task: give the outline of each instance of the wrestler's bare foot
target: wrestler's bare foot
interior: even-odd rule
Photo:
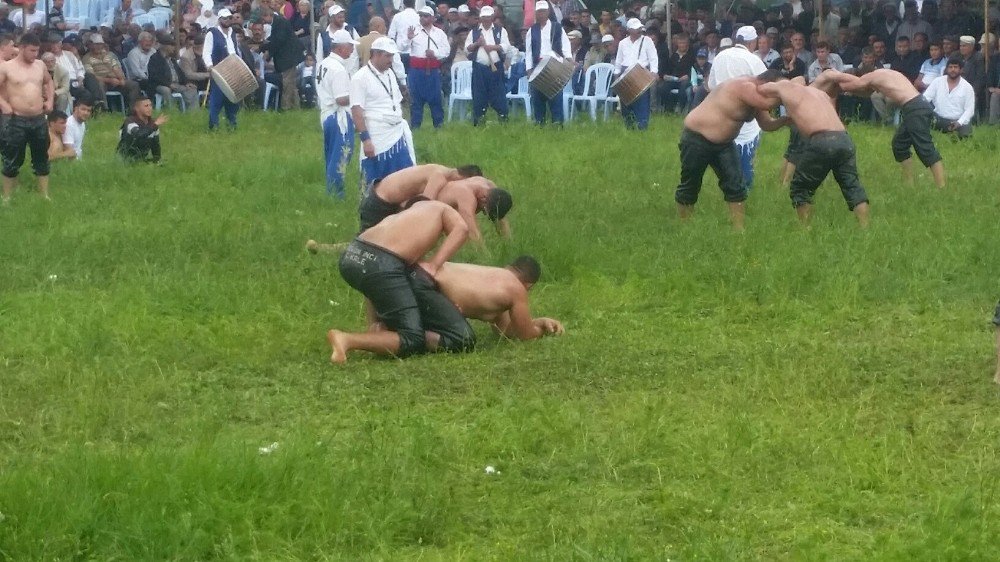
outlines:
[[[314,240],[310,239],[306,243],[305,247],[310,253],[315,254],[318,252],[318,248],[319,244]]]
[[[332,351],[330,359],[331,363],[337,364],[341,364],[345,363],[347,359],[344,341],[345,334],[337,330],[332,330],[328,330],[327,339]]]

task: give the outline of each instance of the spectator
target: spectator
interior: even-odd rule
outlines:
[[[903,74],[913,84],[919,76],[923,60],[920,55],[911,51],[910,40],[907,36],[899,36],[896,41],[894,54],[888,58],[887,62],[891,65],[891,68]]]
[[[795,53],[796,57],[802,60],[807,69],[816,57],[806,48],[806,41],[803,33],[798,32],[793,34],[790,41]]]
[[[49,31],[61,40],[63,37],[67,29],[67,25],[62,11],[64,0],[53,0],[51,7],[49,9],[47,19],[47,23]]]
[[[690,48],[690,40],[686,34],[677,36],[676,47],[674,51],[661,66],[663,82],[661,88],[661,98],[665,111],[683,111],[689,100],[691,87],[691,75],[692,67],[696,65],[695,55]],[[673,90],[677,91],[676,95]]]
[[[264,10],[262,14],[263,23],[271,25],[271,34],[266,43],[262,46],[262,50],[269,53],[274,63],[274,71],[281,76],[281,105],[283,110],[298,109],[300,100],[298,95],[297,80],[297,66],[304,58],[302,45],[295,36],[289,21],[275,11]],[[280,6],[280,0],[271,0],[274,7]]]
[[[897,31],[901,23],[898,17],[898,11],[893,3],[887,3],[882,6],[881,16],[872,26],[872,33],[882,40],[886,45],[892,43],[897,36]]]
[[[923,33],[925,37],[930,35],[933,31],[931,26],[927,21],[921,20],[916,0],[905,0],[904,5],[903,21],[898,26],[896,30],[896,38],[907,37],[912,38],[918,33]]]
[[[871,43],[875,60],[875,64],[880,68],[887,64],[887,56],[886,42],[880,39],[877,39]]]
[[[65,109],[69,107],[70,93],[70,82],[69,77],[65,70],[58,64],[54,54],[50,52],[46,52],[41,55],[41,60],[45,65],[53,81],[54,91],[55,95],[54,106],[57,109]]]
[[[130,107],[139,96],[139,85],[134,81],[125,77],[117,57],[108,51],[107,46],[102,36],[98,34],[92,34],[88,52],[82,60],[86,72],[92,74],[103,88],[98,99],[104,99],[106,91],[114,91],[122,94],[126,107]]]
[[[962,72],[963,60],[959,57],[954,57],[948,61],[945,75],[939,77],[932,81],[923,95],[929,101],[935,106],[935,119],[934,128],[944,132],[955,132],[960,140],[969,137],[972,133],[971,120],[975,113],[976,101],[975,92],[971,84],[961,76]]]
[[[408,34],[410,30],[416,30],[420,28],[420,18],[414,7],[414,0],[403,0],[403,10],[392,17],[389,24],[388,37],[395,42],[401,55],[404,67],[408,67],[409,51],[409,41]],[[468,7],[464,6],[466,13],[468,12]],[[460,7],[459,12],[460,17],[462,11]],[[461,25],[465,26],[464,22]]]
[[[120,129],[120,137],[116,152],[128,163],[132,163],[141,161],[157,163],[161,160],[160,127],[168,121],[168,116],[160,114],[155,120],[152,118],[153,106],[149,98],[141,97],[134,104],[132,113],[125,120]]]
[[[198,91],[205,91],[211,76],[203,58],[204,37],[200,35],[193,36],[193,42],[191,48],[186,50],[181,56],[179,60],[179,65],[182,73],[187,84],[192,86]]]
[[[315,107],[316,101],[316,90],[315,86],[316,74],[316,59],[314,55],[310,53],[305,55],[304,61],[297,66],[297,78],[299,94],[301,98],[300,103],[301,107],[306,108],[311,108]]]
[[[172,38],[167,37],[160,40],[159,49],[151,55],[148,65],[148,83],[167,105],[171,102],[173,93],[180,93],[186,108],[198,108],[198,91],[196,87],[189,83],[182,70],[175,59],[176,45]]]
[[[71,159],[76,157],[76,153],[73,148],[64,146],[62,139],[66,131],[66,127],[67,117],[66,113],[60,110],[53,110],[48,116],[48,132],[49,136],[48,159],[50,162],[61,159]]]
[[[911,51],[917,54],[923,61],[929,56],[929,38],[927,34],[919,32],[911,36]]]
[[[932,43],[929,48],[930,57],[922,63],[918,77],[914,84],[918,91],[924,91],[932,80],[944,74],[947,64],[947,60],[943,55],[942,47],[940,43]]]
[[[10,8],[5,2],[0,2],[0,33],[5,34],[15,34],[19,28],[9,19],[10,13]]]
[[[112,12],[112,21],[108,22],[115,26],[124,25],[131,25],[134,17],[146,13],[141,7],[133,6],[132,0],[122,0],[120,6]]]
[[[985,61],[982,52],[977,52],[975,48],[975,40],[973,36],[961,36],[959,43],[959,52],[963,62],[962,71],[962,76],[972,87],[977,96],[984,97],[985,89],[987,78],[985,66]]]
[[[692,68],[692,72],[691,81],[692,85],[691,98],[689,101],[690,109],[694,109],[707,95],[707,90],[705,86],[706,80],[710,74],[712,66],[707,60],[708,50],[703,47],[696,53],[695,64]]]
[[[861,56],[861,49],[856,43],[856,36],[851,28],[843,27],[840,31],[839,36],[840,42],[840,46],[838,50],[838,54],[845,65],[858,66]]]
[[[758,36],[758,47],[755,53],[762,61],[766,67],[770,67],[774,62],[780,59],[780,53],[771,47],[772,41],[771,37],[768,34]]]
[[[62,139],[63,146],[70,147],[74,150],[77,159],[82,159],[83,145],[86,132],[86,122],[90,119],[92,112],[93,104],[92,100],[86,97],[82,97],[74,100],[73,112],[68,118],[65,133]]]
[[[150,96],[155,92],[155,85],[151,83],[148,73],[148,68],[149,60],[156,51],[153,47],[154,43],[154,38],[152,34],[147,32],[141,32],[138,36],[138,45],[129,51],[124,64],[130,78],[138,82],[140,89]]]
[[[707,62],[711,64],[714,60],[720,49],[720,36],[714,31],[709,31],[704,37],[704,42],[702,47],[706,49],[707,55]]]
[[[351,36],[354,41],[360,42],[360,36],[356,28],[345,21],[346,17],[346,12],[340,5],[335,4],[328,10],[329,18],[329,22],[328,26],[317,34],[316,49],[317,58],[321,60],[327,56],[331,51],[332,46],[331,42],[331,38],[336,31],[341,30],[347,31]],[[347,72],[352,75],[359,67],[357,50],[356,49],[348,61]]]
[[[21,10],[16,10],[9,15],[9,19],[16,27],[26,31],[34,25],[45,26],[45,13],[41,12],[36,9],[37,4],[37,0],[24,0]]]
[[[805,75],[807,71],[806,64],[796,55],[794,47],[790,44],[785,44],[781,50],[781,59],[772,63],[771,69],[781,71],[783,78],[790,79]]]
[[[368,34],[361,38],[360,45],[356,46],[359,59],[359,68],[367,64],[370,58],[371,46],[377,38],[386,36],[386,28],[385,19],[374,15],[369,21],[368,25],[370,30]],[[393,71],[398,83],[405,93],[407,92],[406,75],[399,53],[393,55],[392,66]]]
[[[77,52],[78,38],[77,34],[68,34],[60,41],[53,42],[51,46],[51,53],[56,57],[56,61],[66,72],[70,81],[70,94],[75,98],[88,97],[92,100],[98,100],[101,105],[106,108],[103,98],[103,91],[100,84],[94,76],[86,72],[84,65]]]
[[[848,96],[842,96],[840,105],[842,113],[846,119],[852,119],[857,118],[866,121],[870,120],[873,112],[873,105],[871,100],[871,96],[865,97],[857,95],[850,95]],[[871,47],[866,47],[861,50],[860,60],[850,73],[856,76],[862,76],[876,69],[874,52]]]
[[[616,56],[616,52],[611,52],[614,45],[614,38],[610,35],[601,36],[601,41],[599,45],[593,47],[589,50],[585,59],[585,70],[594,64],[603,63],[612,63]]]
[[[299,0],[297,4],[297,9],[289,20],[293,34],[299,41],[302,47],[303,51],[309,51],[311,47],[310,44],[310,17],[311,4],[309,0]]]
[[[808,82],[813,82],[824,70],[833,69],[840,72],[844,71],[844,65],[839,55],[831,52],[831,45],[825,41],[821,41],[816,44],[816,59],[810,65],[807,70]]]

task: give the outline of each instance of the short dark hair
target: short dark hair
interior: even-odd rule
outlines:
[[[910,38],[907,36],[898,36],[896,39],[896,43],[905,42],[910,42]]]
[[[777,69],[769,69],[755,77],[758,80],[767,83],[775,82],[781,80],[785,78],[781,71]]]
[[[954,56],[948,59],[947,66],[956,65],[963,69],[964,65],[964,60],[959,56]]]
[[[829,42],[825,41],[820,41],[816,43],[814,48],[818,50],[818,49],[822,49],[831,50],[831,47]]]
[[[150,97],[144,95],[140,95],[134,100],[133,105],[133,107],[137,106],[140,103],[146,101],[152,101]]]
[[[503,189],[495,188],[490,190],[486,200],[485,213],[490,220],[495,222],[504,218],[513,206],[512,198],[509,192]]]
[[[74,99],[73,106],[74,109],[80,106],[93,107],[94,103],[89,95],[82,95],[81,97]]]
[[[414,6],[415,0],[403,0],[403,4],[405,8],[413,8]]]
[[[464,178],[483,176],[481,168],[478,165],[472,164],[460,166],[455,171]]]
[[[41,43],[39,38],[36,34],[32,33],[25,33],[21,38],[18,45],[25,46],[40,46]]]
[[[861,55],[864,56],[874,56],[874,50],[872,47],[868,46],[864,47],[861,51]]]
[[[65,120],[69,118],[66,113],[60,110],[54,110],[48,114],[48,119],[49,124],[60,120]]]
[[[780,49],[782,52],[786,50],[794,50],[794,47],[789,43],[791,42],[787,42],[782,45]]]
[[[508,266],[514,269],[517,275],[522,282],[532,284],[537,283],[541,275],[541,266],[535,258],[527,255],[523,255],[514,259]]]
[[[0,35],[0,46],[15,42],[15,37],[9,34],[4,33]]]
[[[943,49],[942,41],[933,41],[928,44],[928,47],[936,47],[940,49]]]

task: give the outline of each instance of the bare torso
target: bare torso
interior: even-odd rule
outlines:
[[[920,95],[914,85],[902,74],[892,69],[877,69],[862,76],[858,79],[864,86],[873,88],[894,104],[901,106]]]
[[[444,231],[444,212],[455,213],[447,205],[436,201],[422,201],[401,212],[384,219],[379,223],[360,234],[358,238],[392,252],[408,263],[415,263],[433,248]]]
[[[514,274],[509,269],[468,264],[448,262],[439,269],[436,275],[436,280],[440,289],[462,312],[464,316],[487,322],[495,322],[499,316],[511,308],[513,301],[510,288],[523,287]]]
[[[435,199],[445,203],[459,211],[475,213],[478,207],[478,200],[476,196],[477,188],[489,189],[494,185],[491,181],[479,176],[450,181],[440,190]]]
[[[827,93],[817,88],[807,87],[786,81],[767,85],[775,89],[780,96],[781,101],[792,120],[802,135],[808,137],[818,132],[831,131],[845,131],[844,127]]]
[[[47,72],[45,65],[42,61],[36,60],[29,64],[25,63],[19,57],[9,61],[0,63],[0,74],[3,78],[3,92],[0,93],[11,107],[15,115],[34,117],[44,113],[44,105],[43,101],[44,83]]]
[[[454,170],[446,166],[435,164],[424,164],[410,167],[393,173],[383,179],[375,188],[375,194],[385,202],[399,204],[422,194],[428,183],[432,181],[437,176],[441,179],[450,177]]]
[[[733,79],[725,82],[709,94],[704,101],[688,114],[684,121],[684,127],[700,134],[711,142],[720,143],[730,142],[736,138],[742,125],[755,116],[756,110],[745,101],[745,89],[757,87],[751,79]]]

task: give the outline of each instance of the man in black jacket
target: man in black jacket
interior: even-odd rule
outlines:
[[[271,33],[267,42],[262,45],[261,50],[269,52],[274,64],[275,72],[280,74],[282,78],[281,97],[281,109],[299,109],[299,98],[297,84],[297,65],[304,60],[302,44],[294,34],[290,22],[283,17],[278,11],[281,6],[281,0],[271,0],[270,10],[264,9],[261,15],[263,23],[271,25]]]
[[[171,37],[160,38],[159,48],[150,58],[147,69],[148,82],[155,89],[155,93],[161,97],[165,104],[169,105],[174,92],[180,93],[183,100],[182,108],[198,108],[198,94],[194,84],[188,84],[185,75],[177,62],[174,58],[176,53],[176,43]]]
[[[152,117],[153,109],[152,103],[149,98],[141,97],[134,104],[132,113],[125,119],[120,130],[120,138],[117,147],[118,154],[128,163],[143,161],[156,163],[160,161],[161,153],[159,127],[168,121],[167,115],[161,115],[154,120]]]

